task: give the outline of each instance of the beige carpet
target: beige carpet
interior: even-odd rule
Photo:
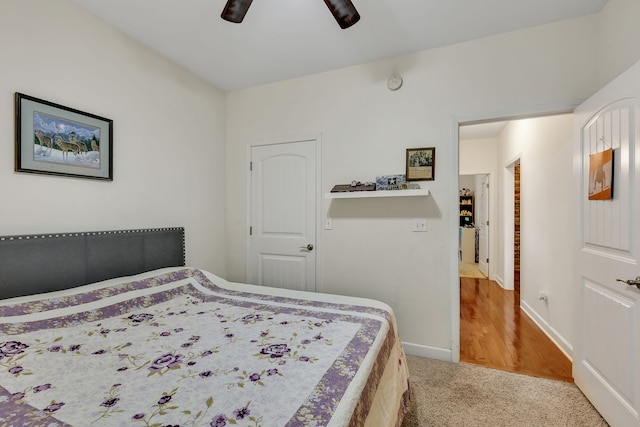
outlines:
[[[477,264],[464,263],[460,262],[459,265],[459,273],[460,277],[483,278],[488,278],[481,273],[479,269]]]
[[[494,427],[501,426],[533,427],[550,426],[577,427],[608,426],[604,420],[574,384],[510,373],[468,364],[455,364],[413,356],[408,356],[412,394],[412,409],[403,422],[402,427],[451,427],[455,426],[476,427]]]

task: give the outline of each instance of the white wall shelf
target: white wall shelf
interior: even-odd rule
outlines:
[[[325,193],[325,199],[344,199],[367,198],[396,197],[423,196],[429,196],[430,193],[428,189],[422,188],[420,189],[394,190],[370,191],[343,192]]]

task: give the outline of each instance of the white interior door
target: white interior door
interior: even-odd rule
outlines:
[[[575,382],[603,416],[613,426],[640,427],[640,355],[639,351],[640,333],[640,289],[616,280],[634,279],[639,276],[640,230],[638,223],[640,212],[640,163],[639,134],[640,62],[600,91],[576,110],[576,142],[574,146],[574,164],[577,213],[579,228],[576,253],[578,294],[576,340],[574,349],[573,372]],[[590,155],[613,148],[614,191],[612,200],[588,200]]]
[[[291,289],[315,291],[316,285],[317,241],[316,237],[317,219],[317,167],[317,139],[309,139],[251,147],[250,233],[248,245],[248,282],[254,284]]]
[[[488,277],[489,275],[489,189],[489,175],[481,175],[479,188],[480,188],[479,194],[476,195],[476,226],[478,229],[478,266],[481,273]]]

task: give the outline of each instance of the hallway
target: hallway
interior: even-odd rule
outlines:
[[[487,279],[460,277],[460,361],[512,372],[564,381],[573,383],[571,362],[525,313],[519,308],[519,295],[514,291],[506,291],[495,282]]]

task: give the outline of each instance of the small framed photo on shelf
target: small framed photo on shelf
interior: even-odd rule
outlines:
[[[406,180],[409,181],[434,180],[435,174],[435,147],[429,147],[425,148],[411,148],[406,150]]]
[[[113,120],[19,93],[15,93],[16,140],[15,145],[15,171],[62,176],[106,180],[113,181]]]

